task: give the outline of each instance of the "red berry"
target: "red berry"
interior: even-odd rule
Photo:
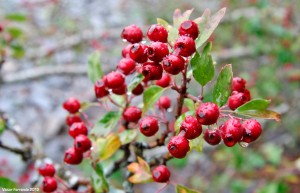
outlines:
[[[82,153],[87,151],[90,150],[91,146],[92,146],[91,141],[87,136],[83,135],[79,135],[75,138],[74,143],[74,147],[75,151],[80,152]]]
[[[184,120],[181,124],[180,129],[180,131],[185,131],[184,137],[187,139],[194,139],[200,136],[202,132],[202,128],[201,124],[197,121],[197,119],[192,116],[186,116]]]
[[[218,129],[212,130],[210,129],[206,129],[206,130],[204,134],[204,139],[208,144],[212,145],[216,145],[220,143],[221,141],[221,137],[220,133]]]
[[[165,96],[161,96],[158,101],[158,103],[157,103],[159,108],[162,109],[169,109],[171,106],[171,101],[169,97]]]
[[[126,121],[131,122],[138,122],[138,121],[141,117],[142,113],[141,109],[135,106],[130,106],[132,107],[128,107],[124,110],[123,115],[123,117]]]
[[[63,108],[69,112],[73,114],[78,112],[80,108],[80,101],[79,103],[78,99],[74,98],[70,98],[66,100],[63,104]]]
[[[168,149],[171,155],[175,157],[176,158],[184,158],[189,150],[190,150],[189,143],[189,141],[185,138],[182,136],[175,136],[171,138],[168,144]]]
[[[42,183],[42,188],[43,192],[54,192],[57,188],[57,183],[55,179],[51,177],[45,177]]]
[[[82,122],[82,121],[79,115],[75,114],[69,114],[66,118],[66,124],[69,126],[71,126],[73,123]]]
[[[162,65],[164,70],[168,73],[173,75],[177,75],[179,73],[184,69],[185,61],[181,56],[177,56],[172,54],[167,56],[163,59]]]
[[[197,24],[194,21],[188,20],[186,21],[185,21],[180,25],[178,31],[179,29],[179,35],[184,36],[188,36],[194,39],[194,40],[198,37],[199,33],[199,29]]]
[[[251,95],[249,90],[247,89],[245,89],[244,93],[245,101],[247,102],[251,100]]]
[[[164,88],[169,86],[171,81],[171,77],[167,74],[163,74],[161,79],[160,79],[156,81],[156,85],[160,86]]]
[[[104,77],[104,83],[106,87],[111,88],[111,89],[120,87],[120,85],[122,85],[125,81],[124,77],[121,73],[116,71],[113,71],[109,73]]]
[[[129,53],[132,46],[132,44],[128,44],[127,46],[122,49],[122,54],[123,58],[125,58],[129,57]]]
[[[150,80],[157,80],[161,79],[163,71],[162,67],[159,63],[153,62],[145,62],[142,67],[142,74],[144,75],[145,79]]]
[[[152,25],[151,25],[147,32],[147,35],[150,40],[156,42],[156,41],[166,43],[168,38],[168,33],[166,29],[163,26],[156,24]]]
[[[219,110],[218,106],[214,103],[210,102],[206,102],[201,104],[196,111],[196,117],[200,124],[201,123],[203,125],[210,125],[216,123],[219,116]]]
[[[64,155],[64,162],[68,164],[75,165],[79,164],[79,162],[80,164],[83,158],[83,154],[81,152],[77,151],[73,148],[68,148],[70,149],[67,149]]]
[[[68,131],[70,136],[72,136],[74,138],[79,135],[82,134],[82,135],[86,135],[88,134],[88,130],[84,123],[82,122],[76,122],[78,123],[74,123],[70,126],[72,127],[69,127],[69,131]]]
[[[257,121],[254,119],[250,119],[245,121],[242,123],[243,130],[244,129],[242,141],[248,143],[255,141],[261,134],[262,130],[261,124]]]
[[[243,78],[239,77],[234,77],[232,81],[232,91],[244,92],[246,86],[246,82]]]
[[[95,96],[98,98],[101,98],[109,94],[108,90],[107,90],[103,81],[102,80],[98,80],[94,85]]]
[[[138,42],[142,41],[143,37],[143,33],[142,31],[138,26],[134,25],[130,25],[130,26],[125,27],[122,32],[121,37],[131,43],[138,43]]]
[[[52,164],[44,163],[43,165],[38,168],[38,170],[39,174],[45,177],[46,176],[53,177],[56,171],[54,165]]]
[[[223,140],[225,145],[229,147],[231,147],[235,145],[238,141],[240,141],[243,135],[243,129],[241,124],[240,124],[239,120],[235,119],[229,119],[222,125],[220,127],[221,136]]]
[[[155,135],[155,134],[159,129],[159,127],[157,119],[151,117],[147,117],[143,119],[140,123],[140,132],[144,134],[145,136],[149,137]]]
[[[143,93],[144,89],[142,85],[143,84],[138,84],[132,91],[133,94],[135,95],[139,95]]]
[[[161,165],[157,166],[157,167],[153,169],[152,174],[153,180],[156,182],[163,183],[168,182],[171,174],[170,173],[169,169],[164,165]]]
[[[126,94],[127,90],[127,86],[124,82],[124,84],[117,88],[112,89],[112,92],[117,95],[122,95]]]
[[[167,44],[159,42],[152,42],[148,48],[147,50],[148,58],[153,61],[158,62],[162,61],[163,58],[169,54],[169,50]]]
[[[234,110],[242,105],[247,102],[244,93],[238,93],[234,91],[230,97],[229,97],[228,101],[228,105],[230,109]]]
[[[122,58],[118,64],[117,68],[125,75],[127,75],[133,73],[136,67],[136,65],[135,61],[129,58],[123,58],[123,60]]]
[[[139,63],[143,63],[147,61],[148,60],[147,51],[147,46],[143,44],[141,44],[135,43],[137,44],[133,44],[130,49],[129,54],[130,58]]]
[[[182,56],[187,57],[192,55],[196,50],[196,46],[194,41],[191,37],[185,36],[180,36],[176,41],[174,45],[174,52],[175,52]]]

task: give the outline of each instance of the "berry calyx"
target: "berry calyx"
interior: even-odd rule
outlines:
[[[160,86],[164,88],[168,87],[170,85],[171,79],[170,75],[166,74],[163,74],[161,79],[160,79],[156,81],[156,85]]]
[[[90,149],[92,145],[91,141],[87,136],[83,135],[79,135],[75,138],[74,143],[74,147],[75,151],[82,153],[87,151],[90,150]]]
[[[216,123],[219,116],[219,110],[218,106],[214,103],[210,102],[205,102],[207,103],[203,103],[197,108],[196,113],[196,117],[199,123],[201,123],[203,125],[210,125]]]
[[[95,96],[100,99],[109,94],[109,92],[106,88],[104,82],[102,80],[98,80],[94,85]]]
[[[204,139],[208,144],[212,145],[216,145],[220,143],[221,141],[221,137],[220,133],[218,129],[210,130],[212,129],[206,129],[205,133],[204,134]]]
[[[139,84],[132,90],[132,94],[137,95],[141,95],[143,93],[144,89],[142,85],[143,84]]]
[[[57,188],[57,183],[55,179],[51,177],[45,177],[43,180],[42,184],[42,188],[43,192],[54,192]]]
[[[123,115],[123,117],[126,121],[131,122],[138,122],[138,121],[141,117],[142,113],[141,109],[135,106],[130,106],[132,107],[128,107],[124,110]]]
[[[70,114],[67,116],[65,121],[68,126],[71,126],[73,123],[82,122],[82,121],[80,116],[76,114]]]
[[[242,105],[247,102],[244,93],[237,93],[235,90],[229,98],[228,101],[228,105],[230,109],[234,110]]]
[[[239,121],[240,120],[234,119],[229,119],[222,125],[220,127],[221,136],[225,145],[229,147],[231,147],[235,145],[238,141],[240,141],[243,135],[243,130],[242,126]]]
[[[73,148],[68,148],[70,149],[67,149],[64,155],[64,162],[68,164],[75,165],[79,164],[79,162],[80,164],[83,158],[83,154],[81,152],[77,151]]]
[[[177,75],[179,73],[184,69],[185,61],[181,56],[177,56],[172,54],[167,56],[163,59],[162,65],[164,70],[168,73],[173,75]]]
[[[141,29],[139,29],[141,28],[135,25],[130,25],[126,27],[122,30],[121,37],[131,43],[137,43],[141,41],[142,41],[143,37],[143,33]]]
[[[69,128],[68,132],[71,137],[75,138],[77,136],[83,134],[81,135],[86,135],[88,134],[88,130],[84,123],[82,122],[76,122],[78,123],[73,123]]]
[[[122,95],[126,94],[127,90],[127,86],[124,82],[124,84],[117,88],[112,89],[112,92],[117,95]]]
[[[159,129],[159,127],[157,119],[151,117],[147,117],[143,119],[142,120],[140,123],[140,132],[146,136],[149,137],[155,135],[155,134]]]
[[[111,72],[104,77],[104,83],[106,87],[111,88],[111,89],[120,87],[120,85],[122,85],[125,81],[124,77],[121,73],[116,71],[113,71]]]
[[[120,60],[117,66],[117,67],[124,75],[128,75],[134,72],[136,66],[135,61],[130,58],[124,58]]]
[[[187,139],[194,139],[200,136],[202,132],[202,128],[201,124],[197,121],[197,119],[192,116],[186,116],[184,120],[181,124],[180,129],[180,131],[185,131],[184,136]]]
[[[45,163],[43,165],[38,168],[38,170],[39,174],[45,177],[46,176],[53,177],[56,171],[54,166],[53,164]]]
[[[80,103],[78,99],[74,98],[70,98],[66,100],[63,104],[63,108],[68,111],[68,112],[73,114],[78,112],[80,108]]]
[[[169,169],[164,165],[160,165],[158,166],[152,170],[152,177],[155,182],[164,183],[168,182],[171,174],[170,173]]]
[[[182,56],[187,57],[192,55],[196,50],[196,46],[194,41],[191,37],[185,36],[180,36],[176,41],[174,45],[174,52],[175,52]]]
[[[156,42],[156,41],[166,43],[168,38],[168,34],[167,30],[163,26],[156,24],[150,26],[147,32],[147,36],[149,40]]]
[[[163,72],[162,66],[158,63],[154,62],[145,62],[142,67],[142,74],[144,75],[145,79],[150,80],[157,80],[161,79]]]
[[[161,96],[158,101],[158,103],[157,103],[159,108],[162,109],[169,109],[171,106],[171,101],[169,97],[165,96]]]
[[[261,124],[257,121],[254,119],[251,119],[247,120],[242,123],[243,133],[242,141],[248,143],[255,141],[261,134],[262,130]]]
[[[148,57],[149,59],[155,62],[159,62],[162,61],[163,58],[169,54],[169,50],[167,44],[159,42],[152,42],[148,47],[147,51]]]
[[[198,36],[199,34],[199,30],[198,26],[194,21],[188,20],[181,23],[181,25],[179,27],[178,32],[179,30],[179,35],[184,36],[188,36],[195,40]]]
[[[147,46],[143,44],[141,44],[135,43],[137,44],[133,44],[130,49],[129,54],[130,58],[134,60],[135,62],[139,63],[143,63],[147,61],[148,59],[147,50]]]
[[[184,158],[189,150],[190,150],[189,143],[189,141],[185,138],[182,136],[175,136],[171,138],[168,144],[168,149],[171,155],[175,157],[176,158]]]
[[[243,78],[239,77],[234,77],[232,80],[232,91],[243,92],[244,92],[246,86],[246,82]]]

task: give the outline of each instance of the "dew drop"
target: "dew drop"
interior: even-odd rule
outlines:
[[[127,40],[126,39],[122,39],[123,42],[127,42]]]
[[[249,143],[243,142],[239,142],[239,144],[240,146],[245,148],[249,146]]]

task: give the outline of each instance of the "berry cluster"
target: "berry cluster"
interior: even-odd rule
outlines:
[[[55,178],[54,177],[56,171],[54,166],[53,164],[45,163],[37,169],[40,175],[44,177],[42,184],[42,190],[45,192],[52,192],[56,190],[57,188],[57,182]]]
[[[245,103],[251,100],[251,98],[250,91],[246,89],[246,81],[242,78],[238,77],[234,77],[232,81],[232,91],[231,95],[228,100],[228,107],[233,110],[234,110]]]

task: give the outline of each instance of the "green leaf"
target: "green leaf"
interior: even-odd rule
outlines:
[[[241,106],[235,110],[236,113],[241,115],[253,117],[257,118],[272,119],[277,120],[275,121],[280,121],[280,114],[277,114],[279,113],[267,109],[270,103],[270,100],[258,99],[254,99],[250,101]]]
[[[109,133],[110,131],[114,129],[117,124],[119,120],[121,115],[120,112],[115,111],[111,111],[105,114],[105,115],[101,117],[101,119],[97,121],[97,122],[93,128],[91,132],[91,134],[93,134],[97,136],[105,135]]]
[[[88,58],[88,76],[93,83],[94,83],[102,77],[103,73],[101,68],[100,59],[100,53],[98,52],[93,52]]]
[[[181,124],[184,120],[186,116],[190,115],[194,115],[195,111],[188,111],[185,113],[180,115],[177,119],[174,124],[174,129],[176,133],[177,134],[178,134],[180,130],[180,126]]]
[[[12,55],[13,57],[18,59],[22,58],[25,54],[25,50],[23,46],[19,44],[14,43],[10,45],[10,49],[11,48],[13,52]]]
[[[195,110],[195,105],[192,99],[186,98],[184,100],[184,106],[185,106],[191,111]]]
[[[232,67],[231,64],[227,64],[222,68],[220,73],[219,74],[213,89],[213,101],[220,107],[224,105],[227,101],[231,93],[232,79],[233,75],[232,71]]]
[[[168,25],[168,22],[163,19],[159,18],[157,18],[157,24],[164,26],[165,28],[168,27],[169,23]]]
[[[25,15],[18,13],[13,13],[11,14],[7,14],[5,17],[5,19],[12,21],[19,22],[24,22],[28,19],[27,18]]]
[[[130,92],[136,88],[138,84],[140,84],[142,81],[144,77],[143,74],[138,74],[134,76],[132,80],[131,80],[129,85],[128,86],[128,91],[130,91]]]
[[[11,35],[11,37],[15,39],[21,37],[23,35],[23,31],[19,28],[15,27],[8,27],[10,28],[6,28],[7,32]]]
[[[182,185],[179,185],[179,183],[176,187],[176,193],[201,193],[195,190],[190,189]]]
[[[149,108],[153,107],[153,106],[157,100],[161,97],[163,93],[166,88],[163,88],[159,86],[153,85],[148,88],[148,89],[144,91],[143,96],[143,105],[144,103],[143,110],[143,115]]]
[[[13,181],[8,178],[2,177],[0,177],[0,188],[13,189],[10,191],[11,190],[7,191],[3,191],[6,192],[18,192],[13,190],[15,189],[13,188],[17,188],[17,183]]]
[[[122,131],[119,135],[120,140],[122,144],[122,145],[127,144],[133,141],[136,137],[138,133],[136,129],[132,129],[130,130],[126,130]]]
[[[211,17],[211,13],[209,9],[206,9],[203,14],[202,17],[195,20],[198,24],[199,26],[200,34],[198,38],[196,40],[196,48],[198,48],[200,47],[207,41],[214,31],[223,17],[224,17],[226,10],[226,8],[223,8],[220,10],[212,16]]]
[[[6,124],[4,120],[2,119],[0,119],[0,135],[3,133],[6,127]]]
[[[106,178],[104,174],[102,165],[99,163],[97,163],[94,169],[94,171],[91,177],[92,179],[92,184],[96,193],[108,193],[109,191],[109,185]]]
[[[208,44],[204,47],[203,52],[201,56],[200,55],[196,50],[196,52],[195,56],[191,59],[191,64],[193,72],[193,75],[196,81],[203,86],[205,86],[208,82],[212,80],[214,76],[214,67],[212,58],[210,54],[209,53],[211,49],[211,43],[206,43]]]
[[[198,151],[198,152],[202,152],[203,150],[204,141],[203,136],[202,138],[201,136],[196,138],[189,141],[191,142],[189,143],[191,151],[193,149],[194,149]]]

